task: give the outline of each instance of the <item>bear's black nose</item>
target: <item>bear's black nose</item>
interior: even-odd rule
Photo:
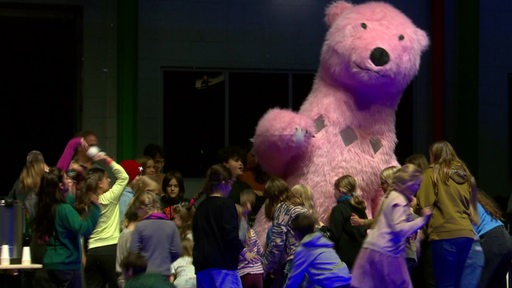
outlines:
[[[386,65],[389,61],[389,56],[388,52],[384,49],[380,47],[377,47],[373,49],[370,55],[370,58],[372,62],[375,66],[382,66]]]

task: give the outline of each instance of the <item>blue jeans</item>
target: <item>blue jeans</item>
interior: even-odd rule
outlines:
[[[464,269],[465,264],[472,246],[474,239],[466,237],[461,237],[452,239],[434,240],[431,241],[432,255],[432,265],[433,265],[436,288],[459,288],[461,279]]]
[[[471,249],[465,264],[463,273],[460,284],[460,288],[477,288],[479,285],[480,278],[484,265],[485,259],[483,250],[481,244],[479,240],[475,240],[472,245]]]

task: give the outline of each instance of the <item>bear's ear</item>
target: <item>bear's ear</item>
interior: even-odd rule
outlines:
[[[350,3],[345,1],[337,1],[332,3],[328,6],[326,10],[326,14],[324,20],[326,23],[328,27],[330,27],[338,17],[342,14],[347,10],[353,7],[354,6]]]
[[[419,51],[424,52],[428,47],[430,43],[429,39],[425,31],[422,30],[418,28],[416,28],[415,31],[414,36],[417,41],[417,46],[418,44]]]

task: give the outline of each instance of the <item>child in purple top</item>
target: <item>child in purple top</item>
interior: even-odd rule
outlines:
[[[430,207],[424,207],[421,213],[423,217],[413,217],[410,207],[412,201],[422,181],[422,172],[418,167],[412,164],[405,164],[396,171],[393,177],[392,186],[384,195],[374,221],[374,225],[365,240],[353,266],[351,287],[363,287],[367,288],[378,287],[394,287],[413,288],[406,262],[404,258],[407,238],[421,228],[430,218],[432,211]]]
[[[169,220],[165,214],[161,212],[160,205],[160,199],[155,193],[147,191],[142,191],[133,198],[133,204],[141,220],[136,225],[131,238],[130,251],[140,253],[146,257],[148,262],[147,272],[160,273],[169,280],[171,273],[170,267],[172,263],[180,257],[182,252],[180,236],[179,232],[174,222]]]

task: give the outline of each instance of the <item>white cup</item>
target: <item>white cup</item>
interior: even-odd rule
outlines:
[[[5,244],[1,246],[1,265],[8,265],[10,264],[10,260],[9,245],[5,245]]]
[[[101,151],[99,147],[97,146],[93,146],[89,147],[89,148],[86,153],[90,158],[94,158],[94,156],[95,156]]]
[[[22,252],[22,260],[21,264],[26,265],[32,264],[31,263],[31,256],[30,247],[26,246],[24,246]]]

